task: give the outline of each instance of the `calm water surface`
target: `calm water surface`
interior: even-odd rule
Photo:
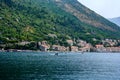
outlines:
[[[0,52],[0,80],[120,80],[120,54],[116,53],[111,54],[105,53],[87,53],[83,54],[79,53],[66,53],[68,54],[63,53],[59,53],[58,57],[54,55],[54,53],[35,52],[27,53],[14,53],[16,52],[10,53],[5,53]]]

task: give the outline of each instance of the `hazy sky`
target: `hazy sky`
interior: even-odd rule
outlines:
[[[111,18],[120,16],[120,0],[77,0],[79,1],[86,6],[99,14],[107,18]]]

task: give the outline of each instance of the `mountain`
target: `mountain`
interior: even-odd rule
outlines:
[[[120,25],[120,17],[116,17],[118,18],[110,18],[109,20],[114,23],[118,25],[119,27]]]
[[[106,19],[92,11],[80,3],[76,0],[1,0],[0,5],[0,43],[14,43],[24,41],[41,41],[45,40],[49,42],[51,44],[56,44],[65,45],[67,39],[81,39],[86,40],[86,41],[91,43],[95,43],[93,39],[95,38],[98,42],[102,39],[108,38],[115,39],[120,39],[120,27],[112,23]]]

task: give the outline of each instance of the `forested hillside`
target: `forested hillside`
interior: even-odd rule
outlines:
[[[88,42],[93,43],[93,38],[96,38],[98,41],[102,39],[108,38],[112,38],[119,39],[120,37],[120,28],[116,25],[108,21],[102,17],[85,7],[76,0],[0,0],[0,43],[15,43],[23,41],[41,41],[45,40],[49,42],[51,44],[66,44],[66,39],[82,39],[87,41]]]

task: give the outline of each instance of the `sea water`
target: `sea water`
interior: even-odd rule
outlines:
[[[50,52],[52,53],[46,52],[0,52],[0,80],[120,80],[120,54],[118,53],[85,53],[83,54],[75,52],[65,53],[60,53],[57,55],[53,55],[56,53],[54,52]]]

